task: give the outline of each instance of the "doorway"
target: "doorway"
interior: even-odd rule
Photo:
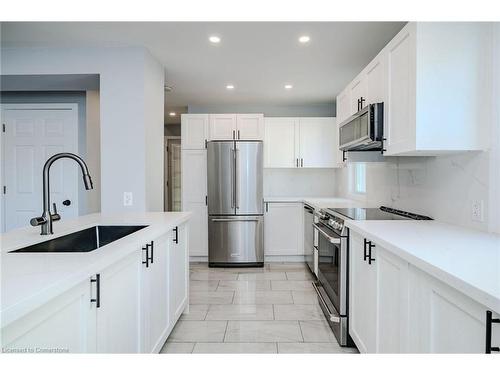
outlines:
[[[165,159],[164,163],[165,167],[165,184],[164,211],[181,211],[181,137],[177,136],[165,136]]]
[[[0,229],[4,232],[17,228],[29,226],[29,219],[42,214],[42,172],[45,161],[54,154],[61,152],[67,152],[78,153],[78,105],[73,103],[52,103],[48,104],[1,104],[2,116],[2,200]],[[52,166],[50,179],[51,183],[50,189],[51,201],[57,204],[58,211],[66,218],[78,217],[78,167],[68,160],[60,160]]]

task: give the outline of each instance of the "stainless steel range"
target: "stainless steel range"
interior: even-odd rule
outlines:
[[[348,296],[349,290],[348,286],[349,242],[349,229],[343,225],[345,220],[433,220],[428,217],[382,206],[378,208],[329,208],[321,210],[313,222],[314,232],[314,248],[316,263],[314,267],[317,280],[313,285],[317,293],[321,307],[338,341],[341,346],[353,346],[354,344],[348,333]]]

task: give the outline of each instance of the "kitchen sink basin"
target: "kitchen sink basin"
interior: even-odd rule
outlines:
[[[12,251],[14,253],[29,253],[68,252],[90,252],[117,240],[147,227],[147,225],[130,226],[116,225],[99,225],[50,240]]]

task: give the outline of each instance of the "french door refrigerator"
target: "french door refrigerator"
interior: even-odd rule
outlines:
[[[207,147],[209,238],[209,266],[213,267],[222,266],[262,266],[264,261],[263,242],[263,141],[209,141]]]

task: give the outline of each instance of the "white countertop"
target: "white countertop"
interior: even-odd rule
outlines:
[[[471,298],[496,312],[500,314],[500,235],[492,234],[434,221],[354,221],[350,220],[345,222],[348,227],[376,243],[429,274],[463,293]]]
[[[1,252],[0,256],[1,266],[1,327],[5,326],[55,297],[77,285],[91,276],[135,251],[151,240],[160,236],[189,219],[191,212],[151,212],[114,215],[92,214],[69,220],[62,220],[54,223],[54,235],[46,236],[40,236],[40,227],[30,227],[18,229],[0,235]],[[9,253],[9,251],[62,236],[66,234],[94,226],[99,224],[110,225],[116,224],[123,225],[148,225],[148,227],[129,235],[93,251],[84,253]]]
[[[264,200],[266,202],[298,202],[307,204],[311,206],[315,209],[318,209],[332,207],[340,208],[363,207],[378,207],[378,206],[363,202],[350,199],[337,197],[265,197]]]

